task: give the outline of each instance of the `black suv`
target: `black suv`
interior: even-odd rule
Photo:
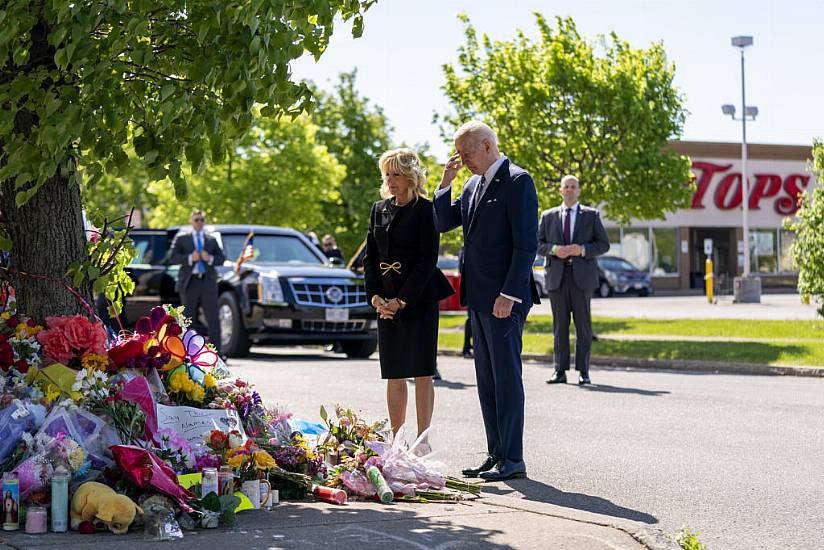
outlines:
[[[375,351],[377,322],[375,312],[367,303],[363,278],[329,260],[300,232],[287,228],[240,225],[209,225],[205,228],[218,238],[227,259],[224,266],[218,266],[219,306],[223,352],[230,357],[241,357],[247,354],[252,344],[304,345],[309,344],[337,344],[351,358],[366,358]],[[174,227],[165,230],[135,229],[130,233],[139,254],[127,268],[136,285],[134,294],[126,299],[121,320],[131,327],[140,316],[148,314],[152,307],[165,303],[180,305],[180,297],[174,289],[180,266],[168,264],[168,250],[176,233],[190,229]],[[235,271],[235,262],[251,234],[254,258],[241,264],[239,271]]]

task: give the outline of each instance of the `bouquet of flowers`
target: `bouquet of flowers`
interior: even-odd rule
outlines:
[[[237,410],[244,423],[254,414],[259,417],[265,415],[265,410],[263,406],[262,400],[258,392],[254,390],[251,384],[238,378],[234,380],[221,380],[216,382],[216,397],[210,405],[211,408],[221,408]]]
[[[20,480],[21,495],[29,496],[33,492],[46,491],[50,483],[53,472],[59,466],[63,466],[76,478],[82,477],[89,471],[91,464],[83,447],[62,432],[53,437],[45,433],[41,433],[34,437],[29,434],[23,435],[27,447],[31,452],[31,456],[18,465],[14,470],[17,474]],[[37,496],[34,500],[42,502],[46,500],[45,494]]]
[[[279,467],[286,471],[305,474],[311,477],[324,477],[326,472],[324,457],[318,454],[316,449],[311,447],[299,432],[295,432],[287,444],[260,445],[271,454]]]
[[[21,374],[26,374],[31,366],[39,366],[41,362],[41,346],[35,337],[44,329],[32,320],[18,315],[12,311],[5,311],[0,314],[0,372],[9,373],[12,369]]]
[[[237,430],[232,430],[228,434],[218,430],[212,430],[204,433],[204,442],[209,449],[222,458],[222,463],[228,465],[235,471],[235,475],[242,481],[256,479],[263,477],[270,471],[278,467],[276,461],[266,450],[262,449],[250,438],[245,441],[241,433]]]
[[[95,368],[85,368],[78,372],[72,390],[78,393],[82,396],[79,401],[88,409],[96,414],[107,417],[111,422],[123,442],[129,444],[139,444],[144,438],[146,423],[146,415],[137,403],[130,401],[124,400],[122,394],[124,385],[122,381],[111,383],[107,374]]]
[[[293,413],[289,411],[282,411],[275,407],[268,407],[261,405],[254,405],[244,420],[244,427],[246,432],[249,436],[258,440],[263,441],[269,445],[290,445],[292,442],[292,429],[290,425],[289,420],[293,417]],[[254,393],[252,398],[254,401]]]
[[[324,406],[320,406],[320,417],[326,424],[328,431],[318,448],[328,456],[331,462],[345,461],[353,458],[358,451],[371,455],[376,454],[366,445],[366,441],[386,441],[387,421],[386,419],[369,424],[365,421],[351,408],[345,408],[336,403],[335,410],[336,421],[329,416]]]
[[[159,446],[153,450],[155,455],[167,462],[176,472],[181,473],[195,468],[195,459],[191,445],[175,431],[170,429],[160,429],[158,432]]]
[[[98,356],[107,356],[106,345],[106,332],[101,322],[93,322],[81,315],[59,316],[46,318],[47,329],[38,332],[36,336],[37,340],[42,347],[44,355],[53,361],[67,365],[74,368],[80,368],[82,358],[87,354],[94,354]]]

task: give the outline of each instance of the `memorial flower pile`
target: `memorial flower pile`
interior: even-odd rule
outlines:
[[[331,415],[321,406],[322,424],[298,419],[283,407],[267,405],[253,385],[231,373],[205,338],[192,328],[180,309],[164,306],[137,320],[134,332],[123,332],[109,340],[101,322],[78,315],[47,318],[42,325],[13,310],[0,311],[0,472],[19,477],[23,505],[50,504],[51,479],[57,467],[65,469],[72,477],[72,491],[86,479],[98,479],[133,496],[166,495],[174,500],[177,513],[189,516],[192,525],[210,527],[233,522],[235,506],[245,495],[198,498],[188,487],[199,482],[203,469],[228,467],[239,482],[266,479],[286,498],[305,498],[320,488],[341,487],[352,497],[391,499],[391,495],[421,499],[444,498],[450,482],[435,463],[408,450],[393,439],[386,420],[367,422],[356,410],[336,405]],[[339,490],[334,502],[346,500]]]

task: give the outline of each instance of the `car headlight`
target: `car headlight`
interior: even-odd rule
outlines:
[[[274,276],[260,275],[258,280],[260,301],[262,304],[269,305],[285,305],[284,295],[282,286],[278,277]]]

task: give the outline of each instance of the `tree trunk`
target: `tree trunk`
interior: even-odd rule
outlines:
[[[72,282],[65,274],[72,262],[85,259],[85,241],[79,188],[56,176],[45,183],[35,195],[22,207],[16,208],[14,201],[14,190],[9,182],[3,182],[0,203],[6,228],[12,241],[11,260],[12,271],[8,274],[15,292],[19,311],[41,322],[48,316],[79,313],[89,315],[88,309],[70,289]],[[90,288],[86,284],[76,291],[86,303],[92,303]]]
[[[83,303],[92,303],[91,289],[89,284],[81,284],[81,289],[72,291],[72,283],[65,273],[73,262],[85,258],[85,238],[82,216],[80,190],[77,185],[69,185],[67,179],[60,176],[59,170],[55,176],[43,184],[36,194],[24,205],[18,209],[15,202],[15,189],[12,181],[0,181],[0,209],[3,227],[12,242],[11,257],[11,269],[7,272],[0,272],[0,276],[9,280],[14,288],[19,311],[40,322],[47,316],[80,313],[89,316],[90,312]],[[48,42],[48,25],[41,16],[31,31],[30,63],[22,69],[27,72],[41,70],[53,71],[57,69],[54,63],[54,48]],[[15,116],[14,132],[28,136],[39,123],[36,113],[21,109]],[[6,59],[0,59],[0,78],[10,78],[12,72],[20,69],[13,66],[10,52]],[[0,164],[6,148],[0,135]],[[42,16],[43,4],[39,3],[38,7]]]

